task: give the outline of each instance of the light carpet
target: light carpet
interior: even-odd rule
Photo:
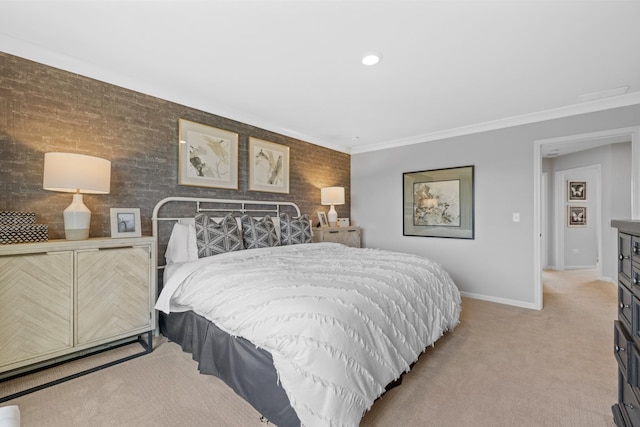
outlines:
[[[613,284],[596,280],[596,272],[590,269],[561,272],[544,272],[545,293],[543,310],[537,311],[464,298],[461,322],[453,332],[444,336],[423,354],[411,372],[404,376],[403,384],[385,394],[362,419],[361,426],[478,426],[566,426],[597,427],[614,426],[610,408],[617,398],[617,367],[613,354],[613,322],[617,315],[616,305],[617,291]],[[198,374],[196,363],[175,344],[161,338],[156,341],[153,353],[5,403],[20,405],[23,427],[122,426],[262,426],[258,413],[217,378]],[[0,383],[0,394],[5,394]]]

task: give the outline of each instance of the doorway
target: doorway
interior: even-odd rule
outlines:
[[[541,249],[542,239],[541,190],[542,156],[553,150],[560,152],[572,152],[620,142],[631,142],[631,187],[632,191],[630,195],[631,201],[631,219],[640,219],[640,170],[640,127],[631,127],[569,136],[565,137],[546,139],[534,141],[534,240],[534,308],[543,309],[543,294]]]

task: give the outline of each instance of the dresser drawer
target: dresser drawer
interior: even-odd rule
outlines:
[[[631,267],[632,263],[631,258],[631,236],[627,234],[623,233],[618,233],[618,271],[620,280],[626,282],[630,280],[631,274]]]
[[[629,285],[632,292],[639,296],[640,296],[640,268],[637,264],[633,264],[632,266]]]
[[[625,286],[621,283],[619,283],[618,290],[618,319],[625,324],[628,331],[632,330],[634,309],[633,302],[633,296],[630,290]]]
[[[631,236],[631,258],[632,262],[640,264],[640,237],[636,236]]]
[[[640,404],[638,401],[637,397],[632,388],[627,382],[621,382],[620,387],[619,405],[623,418],[625,418],[625,424],[629,426],[640,426]]]
[[[631,350],[633,343],[623,325],[620,321],[614,321],[614,354],[618,363],[619,367],[625,378],[629,378],[628,372]]]

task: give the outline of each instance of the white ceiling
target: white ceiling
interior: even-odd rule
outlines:
[[[331,148],[356,153],[597,110],[640,103],[640,1],[455,1],[275,0],[143,1],[64,1],[0,0],[0,51],[16,55]],[[586,101],[580,96],[615,89],[628,85],[627,94]],[[378,66],[366,67],[359,62],[362,56],[372,50],[384,56]]]

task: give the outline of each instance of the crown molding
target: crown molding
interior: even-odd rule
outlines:
[[[356,154],[393,148],[422,143],[433,142],[439,140],[506,128],[515,126],[528,124],[606,110],[640,104],[640,91],[628,94],[552,109],[491,121],[414,136],[360,147],[351,148],[351,154]]]

